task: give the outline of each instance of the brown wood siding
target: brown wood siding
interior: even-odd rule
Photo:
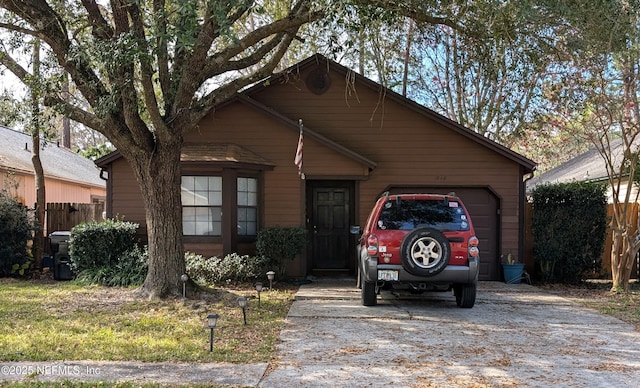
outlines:
[[[502,252],[518,252],[519,240],[519,213],[520,165],[454,131],[428,119],[424,115],[395,102],[366,87],[357,85],[353,94],[349,95],[345,76],[332,74],[332,86],[326,93],[318,96],[308,91],[304,83],[304,72],[294,85],[273,85],[251,97],[275,109],[291,119],[302,118],[306,126],[358,153],[376,162],[378,167],[368,175],[368,179],[360,183],[359,222],[364,223],[369,210],[382,190],[390,185],[475,186],[488,186],[501,199],[501,245],[496,253],[496,261]],[[305,148],[305,159],[313,157],[312,151]]]
[[[211,143],[223,142],[239,144],[273,163],[277,166],[264,174],[264,225],[299,226],[303,224],[301,196],[303,188],[297,169],[293,162],[300,132],[291,129],[255,110],[240,103],[235,103],[201,121],[198,129],[184,136],[186,142]],[[364,166],[322,145],[309,137],[304,137],[303,169],[308,178],[334,176],[363,176],[366,172]]]
[[[122,220],[140,224],[139,234],[146,234],[146,218],[143,201],[139,185],[129,165],[124,158],[120,158],[113,162],[109,178],[111,182],[112,198],[112,207],[110,216],[114,218],[118,217]]]

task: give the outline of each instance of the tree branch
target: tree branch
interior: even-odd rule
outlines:
[[[154,33],[156,41],[156,51],[158,71],[158,77],[164,105],[164,115],[168,114],[171,105],[170,101],[172,100],[171,87],[171,75],[169,71],[169,61],[167,33],[167,16],[165,10],[165,0],[153,0],[153,18],[155,25],[155,29]]]
[[[232,58],[238,55],[249,48],[252,47],[264,39],[279,32],[296,30],[303,24],[317,20],[324,15],[324,11],[318,11],[310,12],[306,9],[302,9],[300,14],[289,16],[278,20],[270,24],[261,27],[248,34],[235,44],[226,49],[214,56],[209,58],[206,65],[206,74],[221,74],[227,63]]]
[[[252,84],[261,80],[272,74],[274,69],[277,67],[292,41],[295,37],[295,34],[285,34],[277,50],[271,58],[258,70],[252,74],[245,77],[239,77],[223,86],[208,94],[198,101],[191,111],[191,122],[198,122],[207,115],[216,103],[227,99],[236,94],[239,90],[245,86]]]
[[[87,12],[89,16],[89,20],[93,28],[92,31],[93,35],[100,40],[104,41],[108,41],[114,36],[114,32],[112,28],[104,18],[100,10],[100,6],[93,0],[82,0],[82,3]]]
[[[150,56],[148,44],[145,37],[144,23],[141,17],[140,11],[136,4],[129,7],[129,14],[136,40],[141,52],[138,57],[140,62],[140,74],[144,100],[152,122],[154,127],[159,131],[164,130],[164,126],[163,118],[159,110],[158,102],[155,94],[155,90],[152,79],[154,73],[152,65],[150,62]]]

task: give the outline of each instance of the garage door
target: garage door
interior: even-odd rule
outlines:
[[[499,203],[498,199],[491,191],[486,188],[462,187],[403,187],[401,188],[393,188],[389,190],[392,194],[401,193],[418,192],[427,193],[446,194],[453,191],[457,196],[461,198],[471,217],[475,230],[477,236],[480,242],[480,267],[479,280],[500,280],[500,274],[499,267],[500,261],[497,254],[499,223],[498,215]]]

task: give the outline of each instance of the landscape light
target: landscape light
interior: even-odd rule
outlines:
[[[262,288],[263,286],[261,282],[256,282],[255,287],[258,294],[258,303],[260,307],[261,298],[261,294]]]
[[[271,292],[272,288],[272,283],[274,279],[275,275],[275,272],[273,271],[268,271],[266,274],[269,281],[269,289]]]
[[[247,298],[243,296],[237,298],[238,305],[241,307],[243,314],[244,325],[247,325],[246,314]]]
[[[207,319],[208,326],[210,329],[210,352],[212,352],[213,348],[214,329],[217,323],[217,319],[219,318],[219,314],[208,314]]]
[[[186,298],[186,282],[187,282],[189,278],[187,274],[182,274],[180,280],[182,281],[183,285],[183,298]]]

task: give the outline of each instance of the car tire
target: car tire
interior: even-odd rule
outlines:
[[[477,289],[477,285],[474,283],[470,283],[472,284],[458,285],[454,286],[454,293],[456,298],[456,302],[458,307],[465,308],[471,308],[474,306],[476,297]]]
[[[409,233],[404,239],[401,245],[401,254],[403,265],[406,271],[417,276],[428,277],[433,276],[443,271],[449,262],[450,248],[447,238],[438,230],[431,228],[418,228]]]
[[[361,283],[362,289],[361,287],[362,304],[365,306],[374,306],[377,304],[376,285],[374,282],[368,282],[363,280]]]

